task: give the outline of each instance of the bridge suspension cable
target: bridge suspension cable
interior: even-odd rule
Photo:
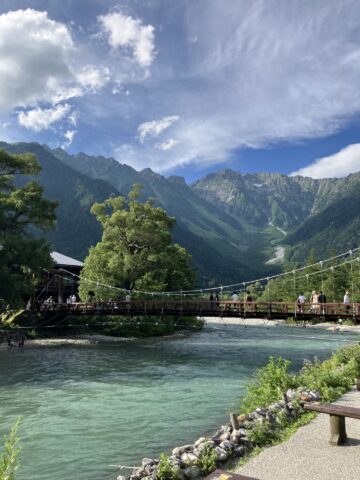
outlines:
[[[110,285],[81,276],[66,270],[67,269],[61,269],[62,271],[71,276],[78,279],[77,282],[81,279],[96,286],[110,289],[125,293],[129,292],[147,295],[155,295],[188,296],[192,296],[206,292],[215,292],[220,291],[222,294],[234,288],[243,286],[245,296],[246,290],[246,286],[255,283],[267,282],[267,286],[271,280],[288,275],[293,274],[294,278],[294,288],[296,288],[296,280],[297,280],[314,275],[338,268],[343,265],[351,264],[357,260],[360,268],[360,256],[357,257],[345,262],[325,268],[322,268],[324,264],[338,259],[347,256],[353,257],[355,252],[359,252],[360,246],[342,253],[317,262],[288,271],[273,275],[227,285],[221,285],[214,287],[201,288],[188,290],[166,291],[149,291],[132,289],[131,291],[125,288]],[[320,270],[316,272],[308,273],[304,276],[296,277],[296,273],[316,266],[321,266]],[[57,273],[55,275],[61,278],[68,278]],[[51,273],[48,269],[43,269],[46,273]]]

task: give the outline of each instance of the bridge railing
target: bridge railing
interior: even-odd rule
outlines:
[[[66,314],[119,315],[125,314],[134,315],[183,315],[206,316],[234,316],[247,317],[266,316],[273,318],[302,317],[342,317],[347,318],[360,317],[360,303],[351,303],[346,305],[342,303],[336,303],[316,304],[307,302],[302,304],[295,302],[265,302],[261,301],[257,302],[232,301],[224,300],[215,301],[205,300],[177,300],[167,299],[165,300],[135,300],[127,301],[90,302],[38,304],[36,310],[42,312],[57,312]]]

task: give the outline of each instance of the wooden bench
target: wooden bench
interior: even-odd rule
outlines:
[[[330,445],[336,446],[345,443],[347,439],[345,423],[345,417],[353,418],[360,420],[360,408],[345,406],[341,405],[325,404],[312,404],[304,404],[304,409],[309,411],[313,411],[321,413],[325,413],[330,415]]]
[[[242,475],[227,471],[222,470],[220,469],[216,469],[216,470],[206,477],[204,480],[259,480],[257,478]]]

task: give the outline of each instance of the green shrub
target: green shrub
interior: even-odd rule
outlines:
[[[296,377],[295,375],[290,373],[289,369],[291,365],[290,361],[280,358],[270,357],[267,365],[257,370],[254,378],[247,386],[247,393],[242,399],[240,405],[240,411],[243,413],[248,413],[259,407],[266,407],[272,403],[282,398],[284,392],[289,388],[297,386]]]
[[[206,445],[200,454],[197,461],[196,465],[200,468],[202,475],[207,475],[209,474],[216,469],[216,464],[217,456],[216,452],[212,446],[208,445]]]
[[[10,434],[7,436],[5,436],[5,442],[4,446],[3,451],[0,451],[0,480],[15,480],[15,472],[18,468],[20,464],[18,458],[20,450],[18,443],[17,431],[21,421],[20,417],[12,428]]]
[[[160,456],[160,460],[158,465],[156,474],[157,480],[177,480],[176,470],[171,463],[169,457],[165,453],[161,453]]]

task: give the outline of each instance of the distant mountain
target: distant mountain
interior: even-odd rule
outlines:
[[[176,217],[177,225],[174,231],[174,239],[192,253],[194,264],[199,273],[199,280],[203,283],[218,283],[220,278],[228,284],[249,275],[256,275],[263,272],[263,263],[267,257],[258,248],[254,252],[250,245],[260,244],[253,234],[247,232],[237,220],[222,209],[208,202],[200,197],[187,185],[182,177],[175,177],[166,178],[148,169],[138,172],[127,165],[123,165],[110,158],[98,157],[92,157],[82,153],[75,155],[70,155],[59,148],[51,152],[64,163],[81,172],[94,178],[101,178],[117,188],[118,192],[122,194],[127,194],[134,183],[141,183],[144,187],[142,194],[143,199],[151,197],[172,216]]]
[[[222,170],[204,177],[188,186],[182,177],[174,176],[167,178],[148,169],[138,171],[111,158],[82,154],[70,155],[62,149],[52,150],[48,147],[33,143],[8,144],[0,142],[0,147],[15,153],[30,152],[36,154],[43,168],[40,179],[47,197],[59,201],[57,230],[49,235],[57,251],[81,259],[86,256],[88,248],[100,239],[100,229],[95,219],[88,211],[95,201],[102,201],[112,195],[127,194],[135,182],[143,185],[142,199],[154,198],[155,203],[163,208],[178,221],[173,233],[174,239],[189,250],[198,271],[199,285],[217,285],[221,283],[235,283],[278,271],[281,263],[281,255],[272,263],[267,263],[277,251],[285,251],[285,257],[301,263],[313,248],[320,258],[330,250],[340,251],[360,245],[360,207],[360,172],[341,179],[316,179],[267,173],[253,174],[243,174],[229,170]]]
[[[194,183],[192,187],[201,197],[221,207],[235,217],[241,223],[258,229],[259,235],[263,235],[269,225],[286,235],[279,239],[279,244],[291,246],[287,249],[287,258],[302,263],[312,250],[321,258],[329,250],[338,251],[360,245],[360,210],[359,205],[360,173],[352,174],[345,178],[333,179],[315,179],[297,176],[291,177],[279,174],[241,174],[227,169],[207,176]]]
[[[334,251],[344,251],[360,246],[360,182],[353,184],[354,176],[350,179],[350,187],[335,200],[320,212],[312,216],[291,234],[287,236],[286,243],[292,246],[288,256],[294,261],[302,261],[308,254],[308,252],[312,250],[320,256],[325,252]]]
[[[104,200],[112,195],[118,195],[117,191],[107,183],[101,180],[94,180],[82,174],[62,163],[46,148],[36,143],[19,143],[11,145],[0,141],[0,148],[4,149],[11,153],[20,153],[29,152],[36,155],[42,167],[38,180],[44,189],[44,197],[60,202],[56,210],[57,220],[57,229],[46,234],[56,250],[75,258],[82,259],[91,245],[98,242],[101,236],[101,230],[99,224],[89,210],[94,202]],[[23,184],[25,179],[21,179]]]

